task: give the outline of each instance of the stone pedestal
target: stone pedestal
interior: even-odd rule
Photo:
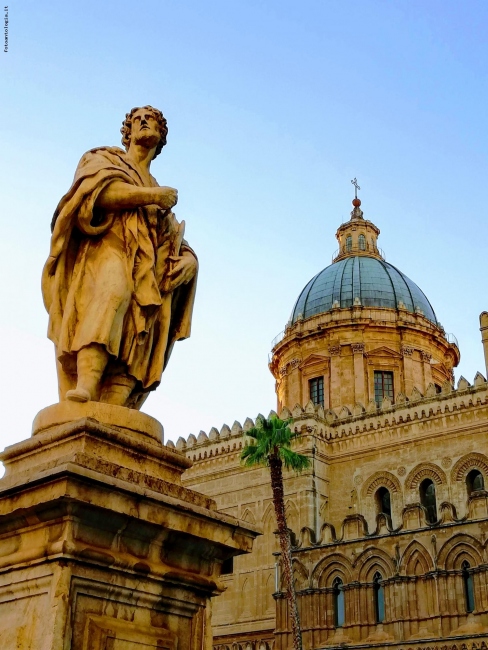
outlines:
[[[162,427],[155,419],[134,410],[91,402],[81,404],[65,402],[43,409],[35,419],[32,438],[7,448],[0,456],[7,470],[0,484],[0,637],[2,650],[146,650],[157,648],[198,650],[211,648],[210,598],[221,593],[220,570],[223,559],[250,551],[258,529],[216,511],[213,500],[181,486],[181,474],[191,463],[182,455],[166,448],[162,443]]]

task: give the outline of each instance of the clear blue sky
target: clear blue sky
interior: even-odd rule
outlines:
[[[364,212],[382,231],[379,243],[389,260],[419,285],[428,296],[447,331],[458,335],[462,356],[460,373],[472,381],[476,370],[485,371],[477,315],[488,307],[486,183],[487,175],[487,47],[488,2],[472,0],[344,1],[230,0],[128,2],[124,0],[9,2],[10,52],[1,54],[1,121],[2,236],[0,242],[0,322],[2,414],[0,446],[28,437],[35,411],[57,400],[52,345],[45,337],[47,319],[40,297],[39,278],[49,247],[49,223],[56,204],[69,187],[80,155],[92,146],[120,144],[120,124],[128,109],[149,103],[162,109],[169,121],[169,143],[151,169],[160,183],[179,188],[178,218],[187,220],[187,238],[198,254],[201,268],[192,338],[177,345],[160,389],[146,402],[145,410],[162,421],[169,439],[218,426],[274,409],[274,383],[266,365],[271,339],[283,329],[298,293],[312,276],[331,262],[337,226],[349,216],[353,176],[359,179]]]

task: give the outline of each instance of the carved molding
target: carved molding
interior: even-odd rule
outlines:
[[[401,486],[399,480],[391,473],[387,471],[380,471],[372,475],[365,483],[362,490],[363,496],[370,496],[380,487],[385,487],[393,493],[401,492]]]
[[[451,471],[451,480],[456,481],[460,481],[464,480],[466,476],[471,469],[476,469],[482,472],[486,482],[488,478],[488,459],[484,454],[473,452],[464,456],[457,461]]]
[[[420,352],[421,356],[423,362],[427,363],[431,363],[430,362],[432,358],[432,355],[429,353],[421,350]]]
[[[278,372],[280,377],[283,377],[287,375],[289,371],[291,371],[297,368],[300,364],[302,360],[298,358],[295,357],[288,362],[284,364],[279,368]]]
[[[145,647],[157,649],[162,647],[169,650],[176,650],[179,641],[174,633],[164,628],[135,624],[129,621],[116,619],[112,617],[89,614],[86,619],[84,637],[86,641],[83,647],[87,650],[108,650],[108,648],[131,647],[140,644]]]
[[[413,347],[405,345],[402,345],[401,349],[401,353],[403,356],[407,356],[410,357],[413,355],[414,349]]]
[[[423,463],[413,469],[409,474],[405,482],[406,489],[417,489],[419,485],[425,478],[429,478],[437,485],[446,484],[447,480],[444,471],[436,465],[431,463]]]
[[[329,345],[329,354],[332,356],[339,356],[341,353],[341,346],[339,345]]]
[[[354,355],[355,354],[364,354],[365,348],[365,344],[363,343],[352,343],[351,346]]]

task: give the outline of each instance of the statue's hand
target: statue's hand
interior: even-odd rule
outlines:
[[[161,209],[166,210],[171,209],[177,203],[178,199],[178,192],[176,189],[169,187],[158,187],[154,188],[156,196],[156,203]]]
[[[181,256],[171,256],[168,258],[172,263],[172,269],[168,272],[167,277],[169,281],[169,285],[168,292],[172,292],[182,284],[186,284],[192,280],[196,273],[197,269],[197,259],[190,253],[185,253]]]

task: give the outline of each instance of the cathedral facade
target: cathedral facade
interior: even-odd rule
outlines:
[[[286,516],[292,533],[294,573],[305,649],[337,647],[472,650],[488,648],[488,445],[488,381],[478,372],[472,384],[462,377],[454,386],[454,370],[461,358],[456,338],[446,333],[427,297],[412,280],[387,261],[377,243],[379,229],[365,218],[356,197],[350,220],[340,226],[336,235],[339,245],[332,264],[311,279],[298,297],[285,331],[274,340],[269,367],[276,380],[277,411],[281,418],[292,418],[292,427],[298,434],[295,449],[311,458],[311,467],[300,475],[285,474]],[[183,478],[186,486],[214,497],[220,510],[263,528],[252,554],[225,562],[222,569],[226,592],[214,600],[213,623],[214,645],[218,650],[284,650],[292,647],[291,629],[282,579],[268,469],[241,467],[240,454],[253,421],[248,418],[242,427],[239,423],[177,441],[176,447],[194,462]],[[480,315],[485,361],[488,367],[488,313]]]

